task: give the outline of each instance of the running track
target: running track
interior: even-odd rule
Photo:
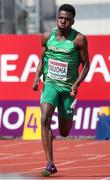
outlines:
[[[39,180],[37,179],[61,180],[65,180],[69,179],[76,180],[88,180],[86,179],[93,180],[99,179],[102,180],[110,180],[110,141],[85,140],[65,139],[67,140],[61,139],[63,140],[54,140],[54,152],[55,162],[58,169],[58,173],[53,176],[46,178],[42,178],[40,174],[41,169],[46,167],[45,166],[45,161],[44,152],[42,146],[41,141],[34,141],[12,140],[0,140],[0,180],[7,179],[18,179],[22,180],[27,179],[34,179]]]

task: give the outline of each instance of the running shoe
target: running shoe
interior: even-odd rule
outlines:
[[[41,170],[41,174],[43,177],[47,177],[57,172],[57,170],[54,164],[53,164],[49,162],[47,165],[46,170],[45,168],[42,172]]]

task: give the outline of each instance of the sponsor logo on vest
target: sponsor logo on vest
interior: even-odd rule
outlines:
[[[56,52],[60,52],[69,53],[69,50],[64,48],[58,48],[54,46],[48,46],[48,50],[51,50]]]

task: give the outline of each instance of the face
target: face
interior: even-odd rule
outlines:
[[[71,28],[72,24],[73,26],[74,21],[73,16],[71,12],[61,10],[58,14],[57,22],[57,26],[60,31],[68,32]]]

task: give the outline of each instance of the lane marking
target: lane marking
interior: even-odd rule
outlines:
[[[82,154],[83,156],[88,157],[87,160],[101,159],[101,158],[104,158],[107,157],[108,155],[105,154]],[[88,156],[89,156],[89,157]]]
[[[108,165],[101,165],[87,166],[77,166],[75,167],[76,166],[72,167],[67,168],[69,167],[61,168],[59,169],[62,170],[60,169],[65,170],[75,169],[79,169],[92,168],[97,168],[110,167],[110,164],[106,164]]]
[[[55,148],[57,149],[54,151],[60,151],[70,149],[69,145],[68,147],[67,145],[66,147]]]
[[[38,144],[42,142],[38,141],[34,142],[36,141],[18,141],[20,142],[9,144],[4,144],[0,146],[3,147],[10,147],[22,145],[29,144]]]
[[[80,143],[73,146],[76,147],[82,147],[88,145],[86,146],[92,145],[101,144],[106,142],[102,142],[98,141],[100,142],[96,141],[92,141],[94,142],[88,142]]]
[[[19,163],[12,163],[2,164],[1,167],[5,167],[9,166],[7,167],[12,166],[17,166],[21,165],[19,166],[24,165],[22,166],[26,165],[35,164],[39,164],[43,162],[41,161],[42,162],[37,162],[33,161],[35,162],[29,162],[21,163],[23,162]]]

